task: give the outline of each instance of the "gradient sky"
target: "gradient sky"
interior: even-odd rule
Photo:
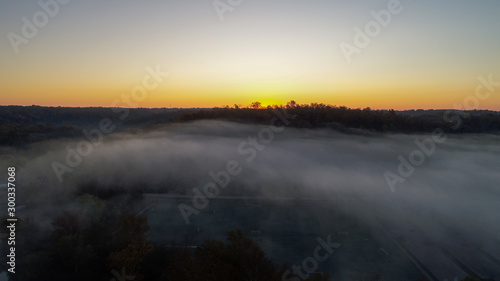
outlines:
[[[360,54],[354,54],[349,64],[339,46],[342,41],[354,45],[355,27],[363,28],[373,18],[369,11],[386,9],[390,1],[280,0],[245,0],[220,20],[211,0],[168,1],[96,0],[73,0],[60,7],[60,11],[26,43],[19,46],[16,54],[7,36],[11,32],[22,36],[23,16],[32,21],[34,14],[42,10],[37,1],[1,1],[0,6],[0,105],[109,106],[123,94],[129,94],[147,74],[146,67],[159,65],[171,74],[158,88],[149,92],[146,99],[137,103],[139,107],[207,107],[238,104],[246,106],[257,99],[265,104],[284,103],[292,99],[300,103],[320,102],[351,107],[361,107],[405,109],[414,108],[453,108],[475,92],[479,77],[492,74],[495,81],[500,81],[500,1],[401,0],[402,12],[393,16],[391,21]],[[489,99],[480,101],[478,109],[500,110],[500,86]]]

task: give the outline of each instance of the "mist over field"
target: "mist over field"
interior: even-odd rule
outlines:
[[[410,0],[320,1],[219,0],[203,1],[93,1],[41,0],[33,1],[3,1],[0,5],[0,62],[0,211],[0,281],[475,281],[500,281],[500,70],[499,1],[414,1]]]
[[[4,156],[2,165],[7,165],[13,159],[20,165],[19,180],[27,183],[42,178],[50,183],[52,188],[71,188],[75,181],[84,178],[106,184],[116,183],[122,185],[142,184],[150,188],[162,187],[166,184],[180,182],[184,185],[170,184],[167,188],[172,192],[188,194],[191,188],[210,180],[209,172],[223,170],[229,160],[235,160],[242,166],[242,173],[235,178],[223,193],[232,194],[231,187],[244,187],[250,190],[261,184],[267,187],[257,190],[264,196],[290,194],[290,188],[294,186],[310,195],[325,192],[355,193],[364,192],[386,196],[392,194],[384,177],[386,169],[397,173],[399,154],[408,159],[408,154],[418,148],[414,141],[430,138],[430,134],[401,135],[397,134],[376,134],[362,131],[346,134],[330,130],[314,130],[287,128],[282,132],[274,133],[269,143],[258,142],[258,132],[263,126],[247,125],[218,121],[200,121],[191,123],[170,125],[158,130],[133,134],[115,134],[106,139],[97,146],[93,145],[88,156],[83,155],[81,163],[70,171],[61,173],[63,181],[59,182],[52,166],[54,161],[65,165],[69,149],[74,151],[78,143],[86,138],[32,144],[24,150],[10,151],[16,155]],[[423,193],[431,189],[435,192],[446,191],[459,193],[468,191],[495,191],[495,183],[499,178],[497,170],[500,137],[493,135],[448,135],[444,143],[436,145],[435,153],[425,158],[425,162],[403,183],[396,184],[396,193],[391,196],[404,196],[418,190]],[[257,147],[248,142],[248,137],[257,139]]]
[[[397,239],[405,236],[403,243],[425,264],[425,254],[415,253],[424,245],[470,244],[494,257],[500,253],[500,207],[498,203],[500,175],[499,136],[484,134],[443,135],[443,143],[435,143],[435,148],[415,170],[413,174],[396,183],[392,191],[384,174],[389,171],[397,175],[401,156],[407,160],[412,151],[420,148],[414,142],[432,138],[430,134],[401,135],[373,133],[361,130],[343,133],[330,130],[285,128],[270,135],[258,134],[268,127],[257,125],[245,125],[221,121],[199,121],[169,125],[152,131],[142,131],[132,134],[113,134],[103,140],[70,172],[65,172],[60,183],[53,168],[54,160],[66,166],[67,147],[75,149],[81,138],[36,143],[2,158],[0,166],[12,165],[13,159],[18,167],[18,183],[25,190],[19,195],[26,204],[23,213],[49,223],[48,217],[58,215],[63,206],[51,205],[55,198],[74,190],[80,185],[90,183],[105,187],[140,188],[146,195],[138,206],[146,206],[149,197],[159,193],[172,195],[187,196],[184,204],[191,206],[195,188],[203,192],[203,186],[215,180],[209,174],[226,170],[228,162],[237,163],[239,173],[231,177],[226,187],[220,189],[206,207],[200,208],[201,214],[188,215],[190,225],[198,225],[209,218],[206,212],[216,212],[218,201],[231,196],[252,198],[261,202],[281,202],[293,200],[310,200],[310,205],[321,204],[334,208],[349,218],[374,232],[377,226]],[[322,235],[337,234],[339,230],[334,219],[328,221],[328,214],[300,213],[298,204],[288,218],[301,229],[310,222],[318,222],[311,231]],[[157,215],[184,225],[185,219],[176,202],[167,212],[150,214],[150,239],[160,240],[153,217]],[[263,249],[272,257],[280,253],[275,242],[263,239]],[[205,226],[217,237],[229,230],[220,225]],[[272,221],[273,212],[253,225],[263,228],[266,223]],[[410,238],[416,231],[427,237],[422,241]],[[245,223],[234,217],[232,224],[245,228]],[[282,262],[294,262],[282,257]],[[257,145],[252,145],[252,139],[257,140]],[[460,269],[457,276],[465,275]],[[337,255],[342,256],[342,246]],[[163,233],[167,237],[176,235]]]

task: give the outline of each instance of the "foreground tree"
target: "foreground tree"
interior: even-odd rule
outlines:
[[[227,238],[228,244],[215,240],[208,240],[198,249],[193,258],[189,253],[185,253],[178,261],[170,265],[165,274],[166,280],[189,280],[193,281],[200,280],[256,280],[280,280],[281,276],[279,271],[276,270],[274,264],[266,258],[264,253],[258,244],[243,235],[242,230],[228,231]]]
[[[123,250],[111,253],[108,259],[111,269],[119,271],[121,270],[126,271],[127,275],[134,276],[133,280],[138,281],[143,280],[143,276],[141,273],[142,266],[144,258],[152,252],[153,248],[146,242],[141,242],[135,241],[131,243]]]
[[[230,280],[253,281],[281,281],[286,268],[278,268],[272,261],[265,257],[265,254],[259,245],[249,238],[245,237],[241,230],[236,230],[227,232],[227,243],[215,240],[206,240],[202,247],[198,248],[194,256],[187,252],[175,262],[171,264],[165,272],[164,276],[164,280],[177,281],[212,281]],[[329,275],[311,275],[310,281],[329,281]],[[290,280],[302,280],[297,277],[292,276]]]

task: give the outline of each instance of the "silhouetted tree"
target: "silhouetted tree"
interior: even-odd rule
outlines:
[[[258,109],[261,108],[261,102],[257,101],[253,102],[252,102],[250,107],[254,109]]]

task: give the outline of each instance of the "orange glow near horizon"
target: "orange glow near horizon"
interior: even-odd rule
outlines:
[[[28,93],[21,98],[13,96],[2,98],[1,105],[14,105],[29,106],[33,105],[46,106],[81,107],[112,107],[113,105],[121,107],[166,108],[208,108],[230,106],[248,107],[252,102],[259,101],[263,107],[278,105],[285,105],[289,100],[294,100],[299,104],[322,103],[329,105],[344,106],[352,108],[392,109],[397,110],[420,109],[449,109],[458,108],[462,105],[467,105],[466,100],[474,94],[469,91],[456,91],[452,94],[435,93],[423,94],[418,95],[420,99],[415,99],[413,94],[402,95],[385,91],[381,93],[361,93],[357,92],[346,94],[329,94],[303,95],[296,93],[288,96],[284,92],[274,96],[270,93],[251,95],[243,91],[217,95],[213,94],[202,95],[191,92],[174,91],[179,94],[171,95],[160,89],[149,92],[147,98],[142,101],[135,101],[131,99],[128,105],[121,95],[128,95],[128,91],[112,90],[97,90],[86,90],[78,91],[72,90],[64,91],[64,95],[51,91],[47,91],[37,95]],[[500,112],[500,97],[492,95],[487,101],[480,101],[476,109],[495,110]]]
[[[340,43],[357,44],[355,28],[363,26],[372,19],[369,11],[384,9],[386,4],[369,1],[318,1],[313,3],[295,0],[282,3],[259,1],[239,7],[222,22],[211,4],[203,1],[147,1],[148,5],[135,1],[116,6],[103,1],[77,1],[60,9],[60,14],[27,40],[14,45],[7,35],[0,42],[0,105],[26,105],[84,107],[148,107],[207,108],[239,105],[245,107],[258,100],[265,106],[285,103],[294,99],[298,104],[321,103],[352,108],[393,109],[456,109],[475,93],[479,77],[491,75],[496,86],[500,80],[500,39],[497,28],[500,23],[498,0],[479,4],[463,1],[450,10],[448,5],[433,2],[413,4],[407,8],[365,46],[354,53],[346,54]],[[2,17],[1,34],[23,34],[23,17],[29,17],[41,9],[36,1],[10,1],[0,12]],[[123,102],[135,87],[142,85],[152,70],[171,74],[154,87],[149,87],[145,99]],[[500,111],[500,88],[487,99],[480,100],[474,108]]]
[[[234,74],[223,71],[212,73],[179,70],[175,72],[165,67],[163,71],[172,73],[154,88],[148,91],[145,100],[134,100],[130,97],[133,88],[141,84],[143,79],[149,73],[144,69],[131,73],[126,70],[112,75],[101,72],[95,75],[89,75],[91,70],[77,69],[71,77],[62,76],[65,70],[54,67],[54,71],[36,77],[27,83],[17,77],[13,76],[13,72],[4,71],[5,77],[12,76],[8,83],[0,84],[0,91],[13,94],[3,96],[0,105],[87,107],[105,107],[118,106],[122,107],[167,108],[206,108],[230,106],[248,107],[252,102],[259,101],[264,108],[270,105],[285,105],[288,101],[293,100],[300,104],[321,103],[352,108],[393,109],[397,110],[418,109],[448,109],[459,108],[467,98],[472,96],[479,83],[477,77],[472,76],[457,82],[452,79],[430,78],[423,74],[402,75],[390,70],[385,70],[385,74],[372,69],[366,73],[330,73],[335,79],[316,72],[308,72],[294,73],[280,68],[287,75],[275,74],[270,71],[256,74],[241,72]],[[480,101],[475,109],[500,110],[500,96],[492,94],[488,99]],[[128,103],[121,96],[127,97],[132,102]]]

